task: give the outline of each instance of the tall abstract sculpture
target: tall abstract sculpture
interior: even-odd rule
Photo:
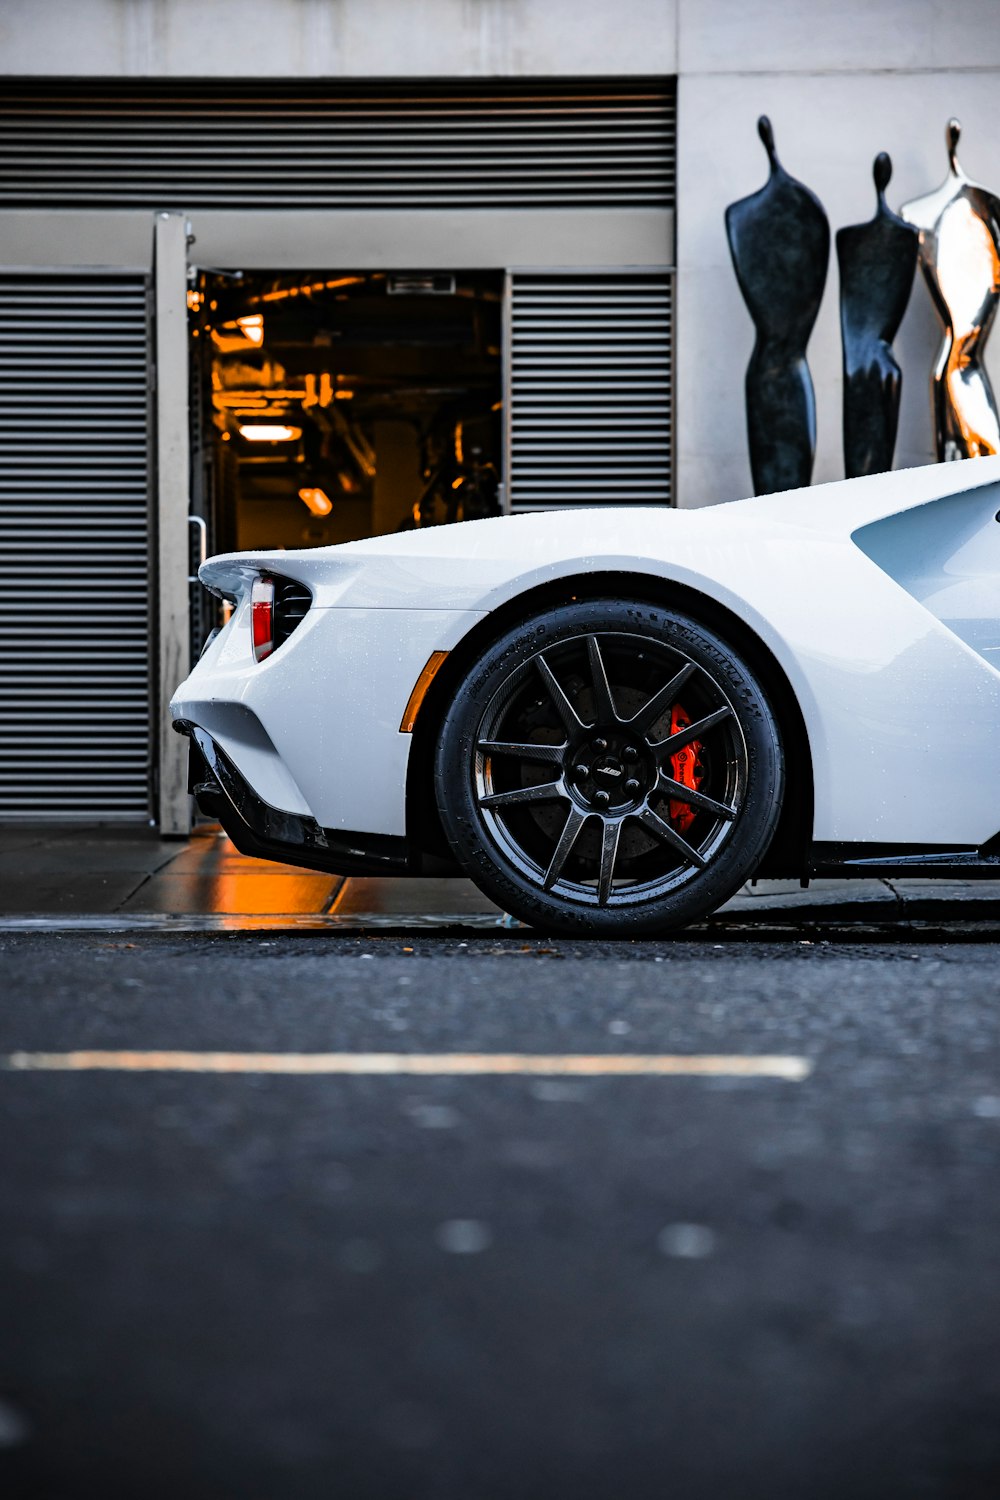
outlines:
[[[938,190],[904,204],[901,216],[918,229],[921,267],[945,333],[931,381],[939,460],[957,459],[1000,452],[1000,426],[995,399],[981,360],[1000,297],[1000,198],[967,177],[955,157],[962,127],[956,118],[949,120],[946,133],[950,173]]]
[[[883,151],[875,160],[872,171],[876,189],[876,213],[870,221],[840,229],[835,236],[840,273],[840,305],[843,351],[843,443],[847,478],[891,470],[897,432],[902,376],[891,347],[910,297],[918,251],[918,231],[888,208],[884,193],[893,172],[890,157]]]
[[[770,119],[760,116],[757,129],[771,165],[768,182],[757,193],[731,204],[726,211],[726,228],[736,276],[758,334],[746,374],[745,388],[751,465],[755,493],[766,493],[806,486],[810,482],[815,451],[816,423],[814,391],[806,359],[806,347],[818,312],[827,273],[830,233],[826,215],[816,195],[786,172],[777,158]]]

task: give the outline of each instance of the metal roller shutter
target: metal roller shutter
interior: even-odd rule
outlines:
[[[0,102],[0,207],[121,208],[365,208],[670,207],[674,201],[674,92],[672,82],[492,83],[373,85],[342,83],[182,85],[143,80],[141,87],[125,83],[9,83]]]
[[[671,319],[672,289],[669,275],[514,275],[511,285],[510,496],[514,512],[591,504],[666,504],[671,502]]]
[[[141,276],[0,276],[0,679],[0,818],[146,819],[149,814],[149,594],[147,288]]]

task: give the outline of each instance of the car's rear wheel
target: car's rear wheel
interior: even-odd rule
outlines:
[[[550,609],[508,631],[482,654],[458,685],[442,726],[435,763],[435,793],[446,834],[462,868],[493,901],[524,921],[554,932],[632,935],[662,931],[696,920],[726,901],[755,870],[773,834],[781,808],[784,766],[778,728],[765,694],[746,663],[722,639],[683,614],[636,602],[601,599]]]

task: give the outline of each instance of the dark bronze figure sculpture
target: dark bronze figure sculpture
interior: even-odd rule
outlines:
[[[933,301],[944,328],[944,338],[931,380],[939,461],[1000,453],[1000,422],[990,382],[981,362],[984,347],[1000,301],[1000,198],[966,176],[956,160],[961,123],[951,118],[946,131],[950,173],[939,189],[902,206],[901,215],[919,231],[920,264]]]
[[[890,157],[884,152],[877,157],[872,168],[877,197],[875,216],[865,223],[842,228],[836,236],[840,278],[840,306],[843,352],[843,435],[846,476],[853,477],[891,470],[897,432],[902,376],[891,347],[910,297],[918,253],[918,232],[888,207],[884,193],[893,171]]]
[[[765,115],[758,120],[758,132],[769,156],[769,181],[758,192],[730,205],[726,211],[726,226],[736,277],[758,333],[746,376],[746,402],[751,465],[755,494],[768,493],[809,485],[812,473],[816,436],[815,398],[805,351],[818,312],[827,273],[830,235],[827,217],[816,195],[786,172],[777,158],[771,124]]]

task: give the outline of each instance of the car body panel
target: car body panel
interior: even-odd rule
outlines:
[[[612,508],[536,513],[398,534],[330,548],[214,558],[201,569],[206,586],[243,598],[235,615],[175,695],[173,716],[198,724],[220,702],[239,702],[259,720],[302,800],[321,826],[399,835],[406,832],[406,776],[410,737],[398,730],[410,691],[432,651],[450,651],[489,613],[540,586],[584,577],[627,574],[651,581],[667,603],[671,584],[694,590],[736,615],[760,638],[782,668],[799,703],[809,740],[815,781],[814,841],[848,843],[981,846],[1000,830],[1000,780],[995,773],[1000,730],[1000,529],[992,518],[1000,504],[1000,459],[981,459],[875,476],[693,511]],[[303,623],[273,656],[257,666],[250,652],[246,591],[260,568],[308,583],[315,600]],[[252,783],[249,756],[232,736],[219,742]]]
[[[442,610],[311,609],[289,640],[262,663],[254,662],[250,646],[249,606],[245,600],[173,698],[172,716],[206,728],[262,799],[280,810],[311,815],[324,828],[403,836],[406,826],[405,786],[411,736],[399,733],[402,717],[418,674],[433,650],[450,650],[481,616],[471,612]],[[288,776],[264,775],[259,756],[247,755],[248,734],[235,735],[219,719],[219,706],[237,702],[257,720]]]

